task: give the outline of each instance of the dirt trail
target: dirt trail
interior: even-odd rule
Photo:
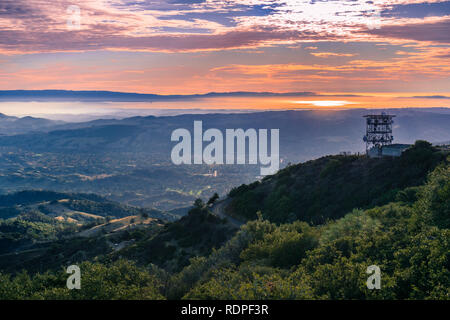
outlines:
[[[211,208],[212,213],[221,218],[226,219],[231,224],[237,228],[241,228],[239,227],[245,223],[243,222],[238,220],[226,214],[225,211],[226,206],[231,202],[231,198],[226,198],[228,199],[221,200],[216,202]]]

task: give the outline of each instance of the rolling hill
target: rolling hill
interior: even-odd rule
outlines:
[[[443,152],[424,141],[418,141],[413,147],[407,150],[398,158],[389,157],[380,159],[372,159],[365,156],[328,156],[303,163],[286,167],[273,176],[267,176],[260,182],[258,181],[232,189],[229,194],[231,201],[225,210],[229,214],[238,218],[255,219],[257,211],[261,211],[264,218],[277,223],[284,223],[299,220],[310,222],[314,224],[323,223],[330,219],[337,219],[355,208],[367,208],[383,205],[395,200],[399,193],[406,188],[413,195],[416,186],[421,185],[426,179],[428,174],[440,163],[446,159],[447,152]]]
[[[423,141],[419,141],[399,158],[369,159],[357,156],[330,156],[288,167],[260,181],[231,190],[229,213],[249,219],[239,229],[209,212],[209,207],[197,200],[187,216],[167,224],[143,214],[113,219],[68,232],[64,237],[54,239],[56,225],[75,225],[66,221],[62,222],[41,213],[32,213],[25,217],[7,222],[0,231],[14,235],[15,231],[29,239],[35,236],[47,239],[16,251],[0,255],[1,298],[97,299],[110,296],[109,287],[127,278],[118,299],[126,297],[183,299],[448,299],[449,268],[450,186],[450,160],[448,151],[438,149]],[[76,263],[90,276],[83,283],[96,289],[75,292],[66,289],[64,267]],[[366,268],[370,265],[378,265],[382,271],[383,290],[368,290]],[[4,202],[17,205],[17,195]],[[284,203],[294,203],[291,211],[285,210]],[[250,193],[263,194],[262,199],[252,198]],[[13,277],[22,267],[32,274],[20,273]],[[56,199],[57,206],[64,205],[64,199]],[[137,296],[134,290],[143,286],[143,291]],[[41,202],[43,195],[32,195]],[[282,200],[273,206],[272,199]]]
[[[84,223],[92,220],[108,218],[121,218],[127,216],[139,214],[145,214],[149,217],[172,221],[178,218],[178,216],[170,213],[162,212],[156,209],[140,208],[125,205],[115,202],[94,194],[64,193],[41,190],[27,190],[4,195],[0,195],[0,219],[12,218],[21,214],[34,211],[44,214],[49,217],[66,220],[71,217],[73,223]]]
[[[110,228],[103,225],[111,225],[119,219],[126,219],[121,222],[127,221],[132,227],[137,223],[128,221],[132,219],[139,222],[138,224],[159,223],[176,220],[179,216],[171,213],[162,212],[154,209],[140,208],[123,205],[92,194],[74,194],[32,190],[34,191],[24,191],[0,196],[0,253],[3,254],[20,252],[26,250],[31,250],[36,247],[50,242],[72,237],[80,232],[93,228],[100,230],[105,234]],[[145,217],[144,221],[138,217]],[[121,228],[117,226],[113,230]]]
[[[116,201],[132,205],[153,207],[165,211],[187,207],[198,197],[208,198],[216,192],[222,196],[233,187],[259,179],[260,165],[245,165],[177,166],[172,163],[170,155],[175,142],[171,142],[171,132],[178,128],[192,129],[194,120],[203,120],[203,129],[216,128],[223,131],[229,128],[280,128],[280,169],[291,163],[303,162],[330,154],[338,154],[343,151],[355,153],[364,151],[362,137],[365,129],[363,116],[368,110],[353,110],[312,110],[260,112],[241,114],[190,114],[160,117],[133,117],[120,120],[108,119],[79,123],[68,123],[39,132],[0,137],[0,193],[31,189],[57,190],[63,192],[95,193]],[[384,111],[396,114],[394,129],[395,142],[412,143],[419,138],[434,142],[450,140],[450,114],[441,109],[397,109]],[[218,176],[212,176],[216,170]]]
[[[223,130],[230,128],[280,128],[280,157],[293,162],[303,161],[329,154],[336,154],[342,151],[350,151],[355,152],[363,150],[362,137],[364,133],[364,122],[361,116],[370,111],[362,109],[355,110],[315,110],[258,112],[243,114],[190,114],[166,117],[134,117],[121,120],[96,120],[82,123],[66,124],[55,127],[49,132],[0,137],[0,147],[12,147],[39,152],[86,152],[99,153],[108,151],[150,153],[164,159],[170,160],[170,151],[173,145],[170,140],[171,132],[178,128],[186,128],[192,131],[194,119],[203,121],[204,130],[211,128]],[[435,142],[450,140],[450,114],[430,109],[430,113],[423,109],[386,109],[385,111],[397,115],[394,131],[395,141],[401,143],[411,143],[419,139]]]
[[[19,134],[23,134],[33,132],[50,130],[64,123],[63,121],[47,120],[49,119],[39,118],[28,116],[22,117],[8,116],[4,114],[0,113],[0,136],[4,135],[9,136]]]

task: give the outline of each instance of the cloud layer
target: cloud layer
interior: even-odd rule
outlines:
[[[248,0],[226,1],[218,0],[176,1],[79,0],[75,3],[68,0],[45,1],[37,0],[3,0],[0,4],[0,51],[4,53],[18,53],[95,50],[102,49],[159,51],[165,52],[207,50],[217,50],[252,47],[291,42],[343,40],[366,41],[377,41],[391,39],[444,42],[448,44],[449,26],[449,2],[435,4],[425,17],[416,18],[421,8],[430,8],[433,4],[401,0],[387,1],[318,1],[302,0],[282,1]]]
[[[450,1],[392,0],[315,1],[307,0],[94,0],[1,0],[0,8],[0,89],[87,89],[166,93],[186,93],[245,90],[254,91],[359,91],[372,90],[431,91],[447,92],[450,85],[449,75],[450,39]]]

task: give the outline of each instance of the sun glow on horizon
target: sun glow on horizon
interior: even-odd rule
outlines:
[[[291,101],[291,103],[300,104],[304,104],[311,105],[317,107],[339,107],[352,104],[354,104],[357,102],[353,102],[342,100],[314,100],[310,101],[304,100],[300,100],[302,101]]]
[[[184,99],[169,101],[135,102],[93,101],[88,102],[72,101],[0,101],[0,113],[13,116],[32,116],[63,120],[78,115],[83,116],[94,116],[101,117],[121,114],[122,116],[147,115],[186,113],[233,112],[245,112],[287,110],[332,110],[355,109],[384,109],[407,108],[450,108],[450,93],[439,95],[431,93],[424,94],[414,93],[393,94],[389,93],[369,93],[353,95],[349,93],[345,94],[321,93],[320,95],[307,97],[215,97],[196,99]]]

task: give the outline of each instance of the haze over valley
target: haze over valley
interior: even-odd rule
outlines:
[[[101,119],[85,122],[69,123],[38,118],[1,116],[0,157],[0,190],[4,193],[32,189],[53,190],[63,192],[95,193],[121,203],[155,208],[161,210],[170,210],[187,207],[198,197],[206,199],[216,192],[224,196],[232,187],[259,179],[259,167],[255,165],[174,165],[169,156],[175,143],[170,141],[171,132],[178,128],[193,129],[194,120],[202,120],[204,129],[215,128],[224,131],[228,128],[280,128],[280,168],[292,163],[299,163],[326,155],[344,152],[358,153],[366,151],[362,138],[365,128],[363,115],[374,111],[359,109],[347,110],[317,110],[279,111],[223,114],[189,114],[173,116],[140,116],[122,119]],[[425,109],[385,109],[381,111],[396,114],[394,129],[394,141],[398,143],[412,143],[416,140],[422,139],[435,143],[450,141],[450,112],[446,109]]]

